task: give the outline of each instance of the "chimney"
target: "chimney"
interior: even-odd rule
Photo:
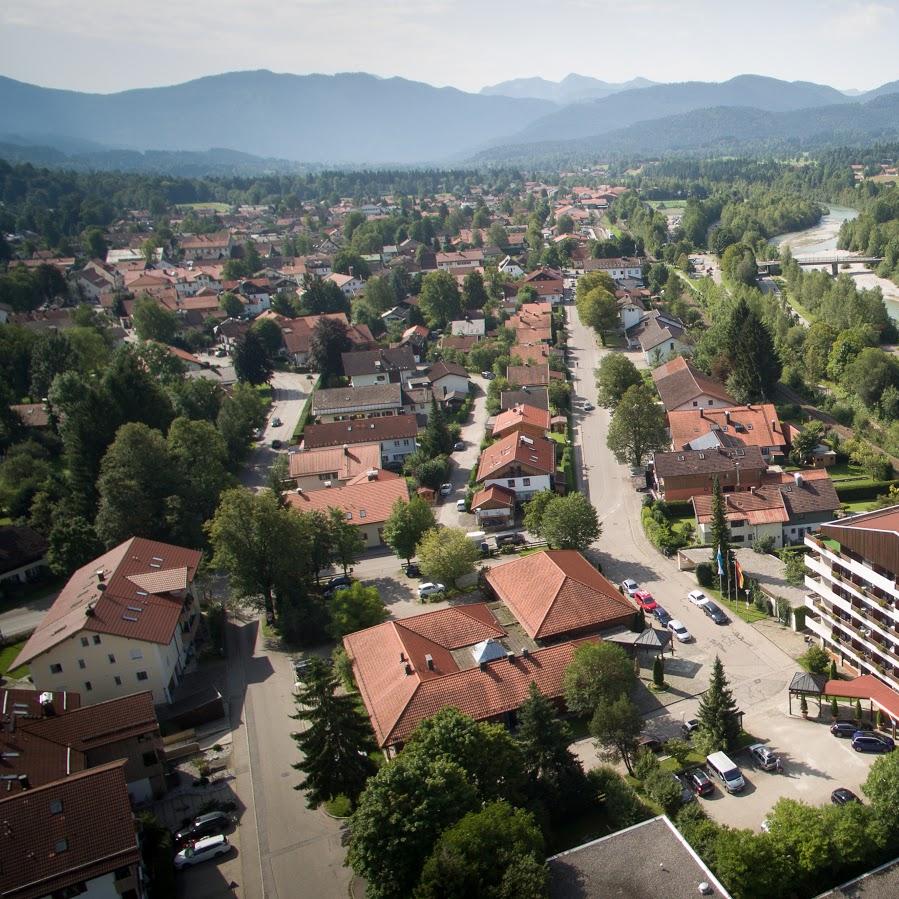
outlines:
[[[402,663],[406,661],[405,653],[401,651],[400,656],[400,662]]]
[[[30,789],[30,782],[27,774],[20,774],[18,777],[18,781],[20,788],[24,791]]]
[[[407,676],[408,676],[412,675],[413,671],[411,664],[406,663],[404,667],[404,671]]]
[[[515,658],[515,653],[512,651],[508,651],[506,655],[507,660],[512,664],[514,664]]]
[[[801,488],[803,485],[803,476],[798,472],[794,472],[794,483],[797,488]]]
[[[348,444],[343,444],[343,452],[345,456],[349,456],[349,448]]]
[[[39,697],[39,702],[44,713],[47,717],[51,717],[55,715],[55,710],[53,704],[53,693],[48,691],[46,692],[42,692]]]
[[[483,671],[487,669],[487,663],[486,661],[482,661],[480,662],[479,663],[479,668],[482,672]]]
[[[700,418],[704,418],[704,410],[701,406],[699,410]]]
[[[730,411],[729,410],[725,410],[725,419],[727,423],[730,423],[731,419]]]
[[[434,671],[435,669],[433,658],[431,654],[426,654],[425,659],[426,665],[428,670]]]
[[[298,486],[295,490],[296,495],[303,495],[304,491],[303,492],[303,488],[299,487]]]
[[[91,617],[95,614],[94,607],[94,603],[89,603],[85,609],[85,613],[86,617]]]
[[[98,582],[103,582],[105,579],[105,573],[104,569],[100,568],[95,571],[97,578]]]
[[[528,658],[530,654],[529,648],[525,647],[522,650],[522,657],[524,658]]]
[[[754,495],[756,493],[756,489],[757,489],[755,485],[751,485],[753,486],[750,486],[750,493]]]
[[[778,432],[777,421],[777,419],[771,419],[771,428],[775,433]]]

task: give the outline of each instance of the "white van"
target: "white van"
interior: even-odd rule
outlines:
[[[710,772],[720,780],[728,793],[737,793],[744,789],[745,781],[739,768],[725,753],[719,751],[708,756],[706,762]]]

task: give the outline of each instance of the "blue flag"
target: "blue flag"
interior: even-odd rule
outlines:
[[[723,555],[720,544],[717,551],[718,573],[722,578],[725,572],[724,569],[724,564]]]

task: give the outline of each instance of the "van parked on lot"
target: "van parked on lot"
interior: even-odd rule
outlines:
[[[727,792],[732,793],[740,792],[745,786],[745,781],[739,768],[724,752],[715,752],[707,757],[706,761],[709,771],[721,781]]]

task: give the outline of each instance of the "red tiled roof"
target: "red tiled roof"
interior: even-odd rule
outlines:
[[[636,608],[576,550],[546,550],[490,569],[486,576],[489,584],[512,611],[532,638],[543,639],[590,628],[600,630],[605,626],[620,623],[620,618],[633,614]]]
[[[336,481],[346,481],[360,473],[380,468],[381,462],[380,446],[376,443],[354,445],[352,448],[330,447],[293,453],[289,454],[289,476],[293,478],[326,473],[337,472]]]
[[[139,862],[140,854],[123,768],[125,761],[117,761],[81,772],[28,790],[0,794],[0,851],[3,861],[0,871],[0,895],[17,899],[36,899]],[[54,814],[50,805],[59,802],[63,811]]]
[[[183,598],[169,593],[186,579],[188,585],[193,579],[202,555],[199,551],[141,538],[131,538],[76,571],[69,580],[17,657],[16,666],[26,663],[82,630],[111,634],[130,639],[167,645],[171,641],[181,615]],[[150,575],[149,585],[162,592],[154,593],[137,585],[134,578],[141,580]],[[103,581],[98,578],[98,570],[103,570]]]
[[[345,486],[307,492],[286,494],[286,499],[290,507],[299,511],[327,510],[335,507],[343,512],[349,523],[360,526],[382,523],[388,518],[396,500],[408,501],[409,497],[406,479],[379,470],[378,479],[369,481],[364,472]]]
[[[477,476],[477,482],[498,474],[509,465],[514,463],[545,474],[552,474],[555,470],[555,443],[549,439],[537,437],[530,438],[515,431],[488,447],[481,453]]]
[[[550,371],[548,363],[535,365],[507,366],[507,379],[512,386],[547,386],[553,378],[563,379],[562,373]]]
[[[471,510],[487,507],[489,503],[494,507],[503,506],[511,508],[514,504],[516,499],[515,491],[498,484],[492,484],[484,489],[479,491],[474,494],[471,502]]]
[[[652,377],[666,410],[674,409],[702,395],[710,396],[732,406],[738,405],[727,392],[723,384],[701,372],[682,357],[678,357],[652,371]]]
[[[667,413],[674,450],[682,449],[693,440],[713,431],[728,445],[742,444],[763,447],[786,447],[786,439],[774,404],[738,406],[727,409],[709,409],[676,411]]]
[[[829,697],[861,699],[869,699],[895,721],[899,722],[899,694],[873,675],[862,675],[850,681],[840,680],[828,680],[824,689],[824,696]]]
[[[518,428],[522,425],[530,425],[548,432],[550,425],[550,416],[548,410],[541,409],[527,405],[520,404],[499,414],[494,421],[493,436],[500,436],[504,433]]]
[[[344,444],[354,444],[405,438],[415,438],[418,433],[418,424],[415,415],[405,414],[353,421],[332,422],[307,426],[303,433],[303,444],[306,449],[314,449],[329,446],[338,446]]]

